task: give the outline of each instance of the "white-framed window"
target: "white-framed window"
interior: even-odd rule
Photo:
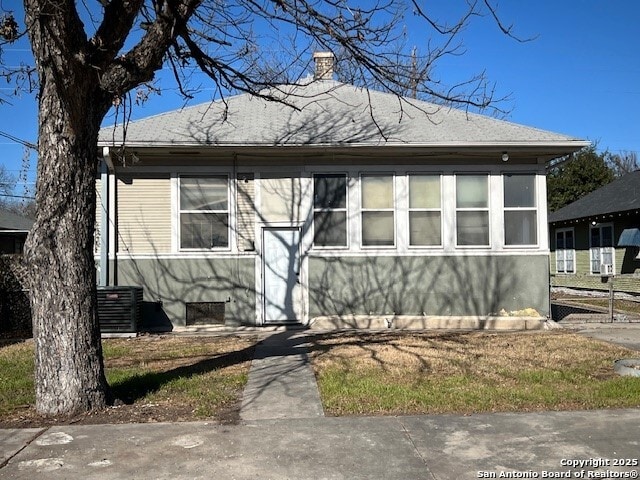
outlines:
[[[602,270],[602,265],[610,265],[614,268],[613,224],[599,224],[590,227],[590,262],[592,274],[600,274]]]
[[[197,249],[229,249],[229,184],[227,175],[214,175],[212,176],[179,176],[179,200],[180,248],[184,250]]]
[[[394,174],[362,174],[360,178],[361,194],[361,241],[363,247],[386,247],[395,245],[395,213]]]
[[[347,176],[343,174],[313,174],[313,224],[314,234],[313,243],[314,247],[347,247]]]
[[[489,198],[488,174],[456,174],[456,245],[461,246],[490,246]]]
[[[575,273],[575,251],[574,228],[556,229],[555,239],[556,247],[556,272],[561,273],[570,274]]]
[[[538,244],[537,231],[537,213],[536,190],[535,186],[536,176],[532,174],[503,174],[504,207],[504,242],[506,246],[533,246]]]
[[[442,212],[441,189],[441,176],[437,174],[408,174],[409,196],[409,245],[421,247],[428,246],[442,246]]]

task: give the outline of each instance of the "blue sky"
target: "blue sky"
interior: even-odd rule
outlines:
[[[484,71],[489,79],[496,84],[496,96],[509,96],[510,100],[500,105],[511,112],[504,118],[513,122],[570,135],[598,143],[598,149],[614,152],[633,151],[640,155],[640,60],[638,30],[640,23],[640,3],[636,0],[502,0],[497,7],[504,24],[514,25],[514,32],[522,38],[536,37],[532,42],[520,43],[504,37],[489,18],[477,18],[463,34],[466,53],[462,56],[443,59],[434,73],[445,83]],[[26,94],[11,100],[12,104],[0,104],[0,131],[33,143],[37,140],[37,109],[33,95]],[[170,89],[134,110],[133,119],[181,107],[185,102]],[[0,162],[15,176],[20,172],[23,146],[0,136]],[[5,64],[14,65],[29,59],[28,44],[23,43],[6,47],[3,58]],[[420,36],[426,29],[416,28],[415,19],[408,17],[409,40],[419,48],[428,38]],[[35,155],[31,155],[31,166],[27,181],[32,189],[35,178]],[[451,0],[433,0],[427,3],[445,11]],[[194,103],[208,100],[212,92],[204,91]],[[0,93],[9,93],[11,87],[3,83],[0,87]],[[21,194],[25,185],[18,184],[15,194]],[[165,85],[169,82],[164,78],[161,84]]]

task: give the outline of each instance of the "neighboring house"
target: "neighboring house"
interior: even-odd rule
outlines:
[[[33,220],[0,208],[0,254],[11,254],[22,253],[25,240],[33,224]]]
[[[596,289],[609,289],[609,283],[613,282],[616,290],[640,293],[640,259],[639,255],[640,239],[640,170],[626,175],[549,215],[551,246],[551,286]]]
[[[144,287],[146,323],[168,320],[175,326],[209,323],[262,325],[293,322],[305,324],[378,326],[481,325],[499,315],[549,315],[549,248],[548,244],[545,165],[549,160],[578,150],[589,143],[570,137],[338,82],[319,75],[298,85],[270,91],[296,108],[244,94],[131,122],[126,129],[126,153],[112,146],[122,143],[122,128],[102,128],[99,141],[104,153],[103,172],[96,184],[99,198],[97,260],[101,285],[135,285]]]

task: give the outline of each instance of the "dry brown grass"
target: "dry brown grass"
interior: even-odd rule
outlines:
[[[115,423],[169,421],[186,421],[200,419],[210,419],[225,422],[237,421],[241,396],[247,377],[257,338],[244,336],[206,337],[183,337],[159,335],[149,335],[128,339],[104,339],[103,344],[106,374],[113,392],[119,400],[118,404],[105,410],[74,418],[43,419],[34,412],[33,363],[33,340],[0,346],[0,426],[33,426],[61,423]]]
[[[613,373],[612,362],[618,358],[639,355],[635,352],[565,332],[486,333],[451,332],[443,333],[381,333],[329,335],[317,338],[312,353],[313,363],[326,410],[333,415],[354,414],[387,414],[543,410],[640,406],[640,379],[620,378]]]

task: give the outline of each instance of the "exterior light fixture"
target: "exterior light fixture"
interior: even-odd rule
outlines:
[[[503,162],[507,162],[509,160],[509,156],[507,152],[505,150],[502,154],[501,158]]]

